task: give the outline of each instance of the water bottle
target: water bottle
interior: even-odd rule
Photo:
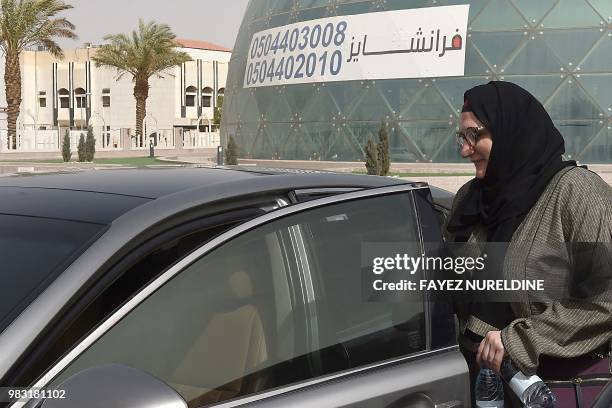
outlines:
[[[503,379],[517,396],[526,408],[554,408],[556,402],[555,398],[550,389],[538,375],[527,376],[516,368],[508,358],[502,361],[501,370],[501,374]]]
[[[477,377],[475,385],[475,398],[477,407],[483,407],[504,408],[504,395],[502,379],[491,369],[487,368],[482,368]]]

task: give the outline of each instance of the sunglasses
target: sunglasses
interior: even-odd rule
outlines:
[[[469,127],[461,131],[456,132],[456,140],[460,148],[462,148],[466,142],[470,147],[474,147],[477,144],[479,137],[488,132],[484,126],[480,126],[476,127]]]

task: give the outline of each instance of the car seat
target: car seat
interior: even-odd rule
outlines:
[[[203,331],[184,355],[172,376],[172,385],[185,399],[190,407],[210,404],[229,399],[242,394],[255,391],[257,387],[257,376],[253,375],[269,357],[260,313],[252,303],[253,289],[250,276],[245,271],[238,271],[231,274],[227,282],[230,296],[235,306],[228,310],[221,311],[213,316]]]

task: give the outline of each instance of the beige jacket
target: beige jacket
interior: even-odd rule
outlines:
[[[542,276],[542,269],[551,262],[551,247],[565,247],[565,242],[595,242],[604,243],[603,264],[597,265],[612,272],[612,188],[596,174],[580,167],[567,167],[553,177],[545,190],[513,235],[504,264],[504,276],[510,279],[531,279],[535,276]],[[612,294],[609,289],[611,283],[608,279],[606,292],[595,302],[589,303],[569,301],[538,302],[534,293],[522,293],[520,302],[511,304],[516,319],[509,325],[501,330],[502,341],[511,359],[524,373],[530,375],[536,372],[540,355],[564,358],[576,357],[593,351],[612,341]],[[467,328],[483,337],[488,331],[497,329],[468,314],[459,305],[457,312],[462,329]],[[485,227],[477,227],[467,243],[483,243],[486,239]],[[470,181],[458,191],[453,204],[453,213],[468,190]],[[572,265],[578,261],[570,249],[560,264]],[[454,238],[444,227],[445,238],[450,241]],[[562,283],[564,276],[552,276],[552,280]],[[460,344],[465,339],[460,335]]]

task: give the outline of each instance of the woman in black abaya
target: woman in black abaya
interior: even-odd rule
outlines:
[[[543,379],[558,379],[557,388],[553,388],[560,406],[578,406],[578,398],[586,405],[592,400],[598,385],[578,391],[570,381],[582,375],[585,369],[609,379],[608,360],[600,357],[607,351],[612,338],[612,300],[609,296],[609,276],[602,277],[601,271],[612,267],[609,243],[612,239],[612,189],[595,174],[568,161],[563,161],[564,141],[541,103],[525,90],[512,83],[496,81],[470,89],[465,93],[460,131],[456,134],[462,156],[473,162],[477,176],[461,188],[456,196],[445,232],[448,241],[488,245],[492,255],[487,261],[488,269],[498,269],[505,278],[525,279],[534,269],[531,265],[546,265],[550,260],[543,246],[568,243],[590,243],[598,246],[598,262],[588,259],[583,262],[570,244],[570,261],[560,275],[571,276],[576,273],[576,266],[589,264],[590,272],[598,276],[598,297],[581,301],[562,299],[540,302],[529,292],[514,303],[476,300],[459,306],[457,312],[461,325],[460,342],[474,381],[479,366],[487,366],[499,372],[502,359],[508,358],[527,375],[539,373]],[[518,252],[507,246],[492,244],[500,242],[521,244],[523,249]],[[546,277],[546,268],[540,268],[540,275]]]

